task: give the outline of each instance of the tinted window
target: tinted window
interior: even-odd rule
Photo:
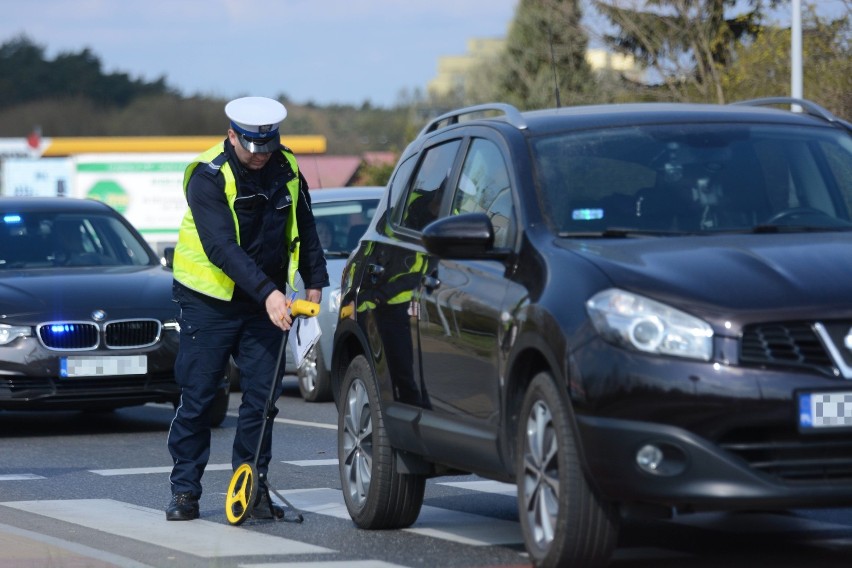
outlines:
[[[507,167],[499,149],[493,142],[482,139],[474,139],[471,145],[464,162],[453,202],[452,213],[456,214],[478,212],[486,213],[491,219],[495,234],[495,246],[502,247],[510,245],[514,237],[514,215]]]
[[[402,226],[419,231],[437,217],[460,143],[458,139],[427,149],[425,153],[408,192],[401,222]]]

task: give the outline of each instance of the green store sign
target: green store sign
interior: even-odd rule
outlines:
[[[87,197],[101,201],[109,205],[115,209],[121,214],[125,214],[130,202],[130,197],[121,185],[114,181],[110,180],[96,182],[87,193]]]

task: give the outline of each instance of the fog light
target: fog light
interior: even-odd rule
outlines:
[[[640,448],[636,455],[636,461],[640,468],[649,473],[655,473],[659,467],[663,460],[664,456],[662,449],[654,445],[649,444]]]

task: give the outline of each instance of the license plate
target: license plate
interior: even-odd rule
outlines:
[[[852,390],[842,392],[806,393],[799,394],[799,424],[801,429],[808,430],[842,428],[852,428]]]
[[[147,373],[147,355],[136,355],[132,356],[109,356],[97,357],[77,356],[61,358],[60,377],[66,377],[108,376],[127,375],[143,375]]]

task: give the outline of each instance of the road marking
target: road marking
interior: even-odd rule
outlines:
[[[428,506],[423,506],[416,522],[409,528],[402,530],[444,540],[475,546],[483,546],[517,544],[523,544],[519,523],[495,518]],[[280,491],[297,508],[303,511],[316,513],[343,519],[350,519],[341,490],[326,488],[322,489],[294,490]]]
[[[0,481],[11,481],[30,480],[45,479],[44,477],[36,474],[24,473],[26,474],[6,474],[0,475]]]
[[[159,473],[171,473],[173,468],[170,466],[164,466],[162,467],[132,468],[114,469],[88,470],[92,473],[103,476],[133,475]],[[232,470],[232,464],[208,464],[204,471],[215,471]]]
[[[173,522],[166,521],[163,511],[107,499],[87,499],[83,500],[55,500],[8,502],[0,504],[9,507],[70,523],[122,537],[148,543],[204,558],[243,556],[249,551],[254,555],[270,555],[332,553],[337,551],[301,542],[209,521]]]
[[[14,562],[18,566],[35,566],[43,560],[49,558],[50,565],[63,566],[85,566],[89,567],[106,566],[119,566],[123,568],[151,568],[147,565],[125,557],[72,542],[4,524],[0,524],[0,550],[3,550],[3,556],[0,560],[0,566],[13,566],[12,562],[6,565],[6,561]],[[7,536],[12,542],[6,541]]]
[[[447,482],[437,482],[438,485],[450,486],[463,489],[494,494],[508,495],[513,497],[517,497],[517,485],[489,480],[483,480],[481,481]]]
[[[337,425],[335,424],[319,423],[307,421],[302,421],[290,419],[280,418],[276,418],[273,422],[302,426],[306,426],[325,429],[337,430]]]
[[[304,460],[282,461],[282,463],[304,467],[338,465],[338,459],[315,459],[313,460]]]

